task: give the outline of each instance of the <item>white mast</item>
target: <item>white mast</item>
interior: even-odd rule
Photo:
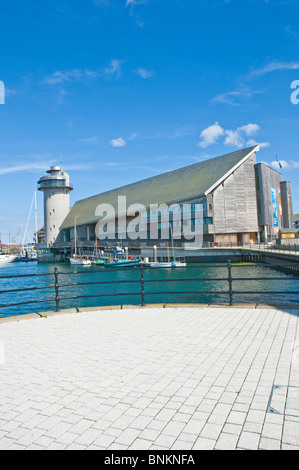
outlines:
[[[35,196],[35,241],[36,245],[38,243],[37,226],[37,196],[36,189],[34,194]]]
[[[76,238],[77,234],[76,229],[76,215],[74,218],[74,247],[75,249],[74,252],[75,257],[77,253]]]
[[[27,234],[28,226],[30,218],[33,205],[34,201],[36,197],[36,192],[35,190],[33,197],[30,208],[29,214],[27,219],[26,226],[23,239],[22,244],[22,248],[24,248],[25,240]]]

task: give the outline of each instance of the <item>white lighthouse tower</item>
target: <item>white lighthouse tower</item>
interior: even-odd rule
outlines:
[[[73,189],[69,181],[69,175],[63,171],[60,166],[53,166],[47,171],[48,175],[41,177],[38,182],[39,185],[38,190],[44,192],[44,219],[45,241],[47,248],[55,242],[59,233],[59,229],[62,223],[69,212],[70,208],[70,193]]]

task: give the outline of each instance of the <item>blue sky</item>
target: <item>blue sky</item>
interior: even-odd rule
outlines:
[[[284,178],[292,183],[294,212],[299,213],[299,106],[291,103],[291,83],[299,79],[299,2],[295,0],[38,0],[2,0],[0,19],[1,56],[0,63],[0,79],[5,85],[5,104],[0,106],[0,231],[4,242],[17,236],[21,240],[37,180],[51,164],[60,164],[62,154],[63,168],[69,172],[75,189],[71,196],[71,202],[129,183],[257,143],[261,144],[258,160],[275,166],[276,153],[282,164]],[[38,213],[39,227],[43,223],[42,194],[38,192]],[[28,228],[34,230],[33,217]]]

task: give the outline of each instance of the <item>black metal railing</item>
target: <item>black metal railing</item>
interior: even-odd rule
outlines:
[[[194,294],[224,295],[228,297],[228,303],[232,307],[236,295],[299,295],[299,290],[261,290],[257,291],[251,289],[239,291],[234,289],[234,283],[238,281],[245,281],[249,283],[253,281],[271,281],[275,280],[286,281],[299,280],[299,277],[293,274],[288,277],[275,276],[263,277],[233,277],[233,268],[264,266],[268,268],[273,268],[282,269],[287,271],[294,268],[299,272],[299,263],[277,264],[265,264],[261,263],[255,264],[233,264],[229,260],[226,265],[212,264],[204,265],[206,264],[195,265],[189,264],[185,267],[181,267],[171,268],[172,277],[167,279],[159,277],[150,279],[145,277],[145,274],[150,268],[142,264],[136,267],[116,268],[109,269],[107,268],[91,272],[87,270],[66,272],[60,271],[55,267],[52,273],[25,274],[4,276],[0,276],[0,280],[39,278],[48,278],[53,279],[53,283],[49,285],[17,288],[0,289],[0,299],[2,294],[9,294],[33,291],[49,291],[54,293],[54,296],[45,298],[0,304],[0,309],[11,307],[17,307],[23,305],[49,303],[54,304],[57,312],[61,310],[61,303],[72,300],[94,298],[101,298],[127,296],[139,296],[141,301],[141,306],[145,306],[146,300],[149,296],[157,295],[161,296],[165,295]],[[188,283],[191,282],[223,282],[227,283],[227,290],[176,290],[172,291],[166,290],[150,291],[146,290],[145,285],[152,283],[166,283],[170,284],[175,283]],[[138,278],[134,279],[123,279],[111,280],[107,279],[84,282],[71,282],[64,283],[60,281],[61,276],[65,275],[70,276],[92,274],[102,274],[117,272],[139,272]],[[178,278],[173,275],[182,269],[209,268],[222,268],[227,270],[227,276],[223,277],[198,277]],[[78,287],[83,287],[100,285],[104,286],[108,285],[117,286],[121,284],[132,284],[140,287],[134,292],[119,292],[92,293],[82,294],[77,292]],[[63,295],[62,290],[70,287],[72,295]],[[170,268],[164,268],[160,267],[159,270],[165,270]]]

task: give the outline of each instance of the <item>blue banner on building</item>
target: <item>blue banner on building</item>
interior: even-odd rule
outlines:
[[[277,204],[276,189],[272,187],[271,189],[272,201],[273,222],[274,229],[274,233],[278,233],[279,231],[278,210],[277,212],[278,207]]]

